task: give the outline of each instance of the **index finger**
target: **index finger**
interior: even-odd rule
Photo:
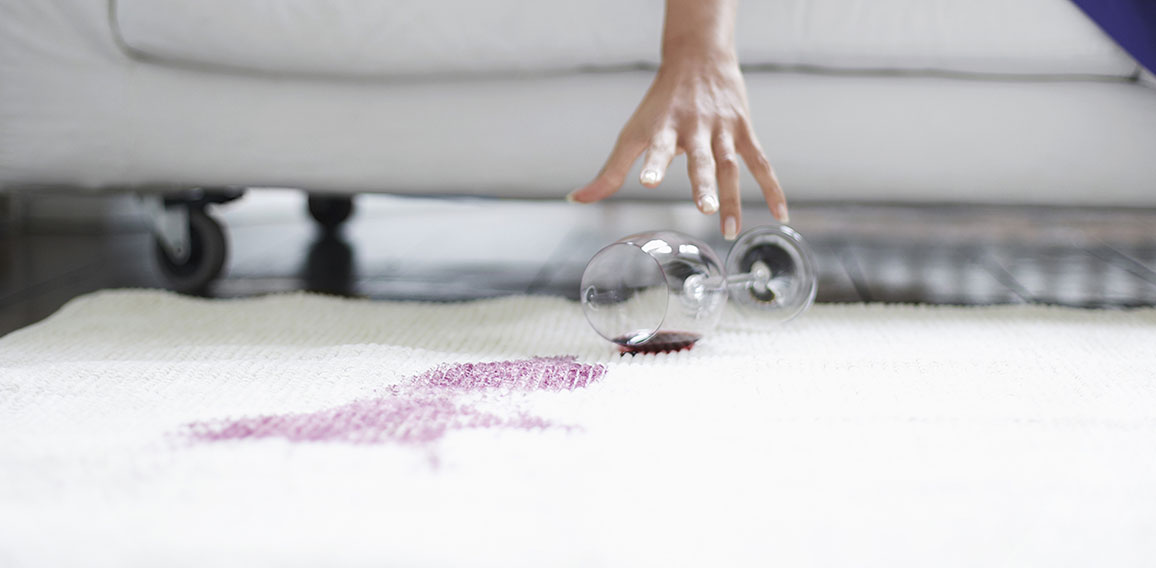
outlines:
[[[646,148],[645,144],[620,137],[605,165],[596,178],[586,185],[572,192],[567,196],[567,200],[582,203],[590,203],[606,198],[618,191],[622,186],[634,163]]]

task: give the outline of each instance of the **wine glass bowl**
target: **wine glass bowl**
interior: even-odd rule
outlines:
[[[599,251],[586,266],[580,287],[580,296],[587,319],[596,332],[626,351],[670,351],[688,348],[717,325],[726,301],[727,289],[721,261],[708,245],[687,235],[673,231],[650,231],[622,238]]]

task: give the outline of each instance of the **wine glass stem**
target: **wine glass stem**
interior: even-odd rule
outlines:
[[[753,273],[734,274],[719,278],[712,278],[705,281],[702,284],[709,287],[727,287],[739,285],[752,285],[765,287],[770,281],[769,275],[762,273]]]
[[[726,285],[746,284],[760,281],[761,280],[766,281],[765,277],[759,278],[763,275],[759,275],[752,273],[742,273],[744,274],[732,275],[728,275],[724,280]]]
[[[750,272],[725,276],[725,284],[729,286],[738,285],[753,285],[757,287],[764,287],[771,281],[772,275],[771,269],[761,262],[756,262],[751,268]]]

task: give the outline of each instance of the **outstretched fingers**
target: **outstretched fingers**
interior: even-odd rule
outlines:
[[[720,205],[720,225],[725,239],[730,240],[735,239],[741,227],[741,202],[739,161],[732,136],[726,132],[716,134],[713,146],[714,151],[719,189]]]
[[[677,152],[677,134],[674,130],[664,129],[654,136],[650,143],[640,176],[640,184],[652,188],[656,187],[661,183],[670,164]]]
[[[633,164],[646,148],[646,144],[620,137],[606,163],[596,178],[586,185],[570,193],[566,198],[572,202],[589,203],[601,200],[617,192],[623,184]]]
[[[716,166],[709,137],[703,136],[693,136],[686,146],[688,173],[691,182],[694,201],[700,211],[705,214],[712,214],[718,211],[719,199],[716,178]]]
[[[767,203],[773,215],[781,222],[785,223],[789,221],[786,199],[779,182],[770,163],[750,128],[748,127],[738,140],[738,150],[760,187]]]

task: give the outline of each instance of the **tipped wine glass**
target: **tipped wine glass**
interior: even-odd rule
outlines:
[[[651,231],[625,237],[605,247],[592,258],[584,271],[580,288],[580,297],[587,320],[602,337],[618,345],[623,352],[661,352],[688,349],[717,325],[729,294],[742,305],[757,308],[779,321],[789,320],[805,310],[813,301],[816,289],[813,260],[805,243],[797,232],[783,225],[756,228],[744,233],[733,246],[725,266],[707,244],[688,235],[674,231]]]

